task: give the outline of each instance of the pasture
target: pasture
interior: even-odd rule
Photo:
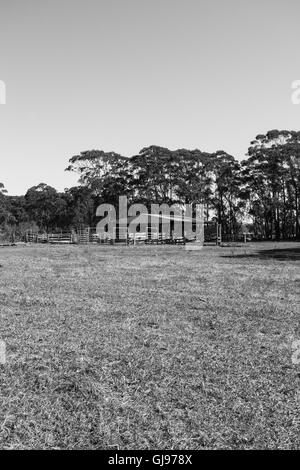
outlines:
[[[0,248],[0,339],[6,343],[6,363],[0,366],[0,449],[225,449],[300,449],[300,366],[292,362],[292,342],[300,337],[300,243],[250,243],[234,247],[205,247],[201,252],[187,252],[184,247],[152,246],[123,247],[111,246],[60,246],[38,245]]]

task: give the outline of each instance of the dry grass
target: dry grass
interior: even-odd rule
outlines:
[[[114,448],[127,449],[276,448],[299,449],[300,367],[291,362],[291,342],[300,338],[299,307],[300,265],[298,254],[300,245],[280,243],[218,248],[205,248],[200,252],[187,252],[181,247],[112,247],[36,246],[0,248],[0,338],[7,343],[7,363],[0,366],[0,447],[20,449],[74,448],[99,449]]]

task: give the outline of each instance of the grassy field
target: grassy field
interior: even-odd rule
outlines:
[[[206,246],[201,252],[188,252],[182,247],[43,246],[39,245],[0,248],[0,339],[6,343],[6,363],[0,366],[0,447],[18,449],[81,449],[201,449],[300,448],[300,366],[292,362],[292,342],[300,337],[300,243],[262,243],[219,248]]]

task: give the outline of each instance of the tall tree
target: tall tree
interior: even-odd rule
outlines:
[[[212,199],[218,223],[222,225],[222,231],[232,237],[236,235],[241,225],[245,207],[244,197],[242,197],[240,174],[240,164],[233,156],[221,150],[212,154],[212,156],[210,168],[213,180],[212,189],[213,196]]]
[[[299,203],[300,191],[299,183],[300,179],[300,132],[273,130],[259,135],[252,141],[248,151],[249,158],[242,162],[242,174],[249,191],[249,213],[253,218],[255,227],[258,234],[264,237],[277,239],[291,237],[300,237]]]
[[[93,194],[99,197],[99,200],[114,204],[117,200],[118,195],[124,195],[129,194],[130,168],[130,164],[129,159],[114,152],[106,152],[98,150],[83,151],[78,155],[73,156],[69,160],[69,165],[65,170],[75,172],[79,174],[79,183],[83,186],[89,188]]]
[[[26,194],[25,197],[26,210],[31,220],[35,221],[41,229],[48,231],[62,226],[64,213],[66,207],[66,203],[64,200],[54,188],[43,183],[42,183],[29,189]]]

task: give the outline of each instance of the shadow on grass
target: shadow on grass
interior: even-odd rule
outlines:
[[[280,248],[264,250],[264,249],[252,252],[227,255],[221,256],[227,258],[253,258],[266,260],[267,259],[273,259],[287,261],[287,260],[292,261],[300,261],[300,247],[292,247],[290,248]]]

